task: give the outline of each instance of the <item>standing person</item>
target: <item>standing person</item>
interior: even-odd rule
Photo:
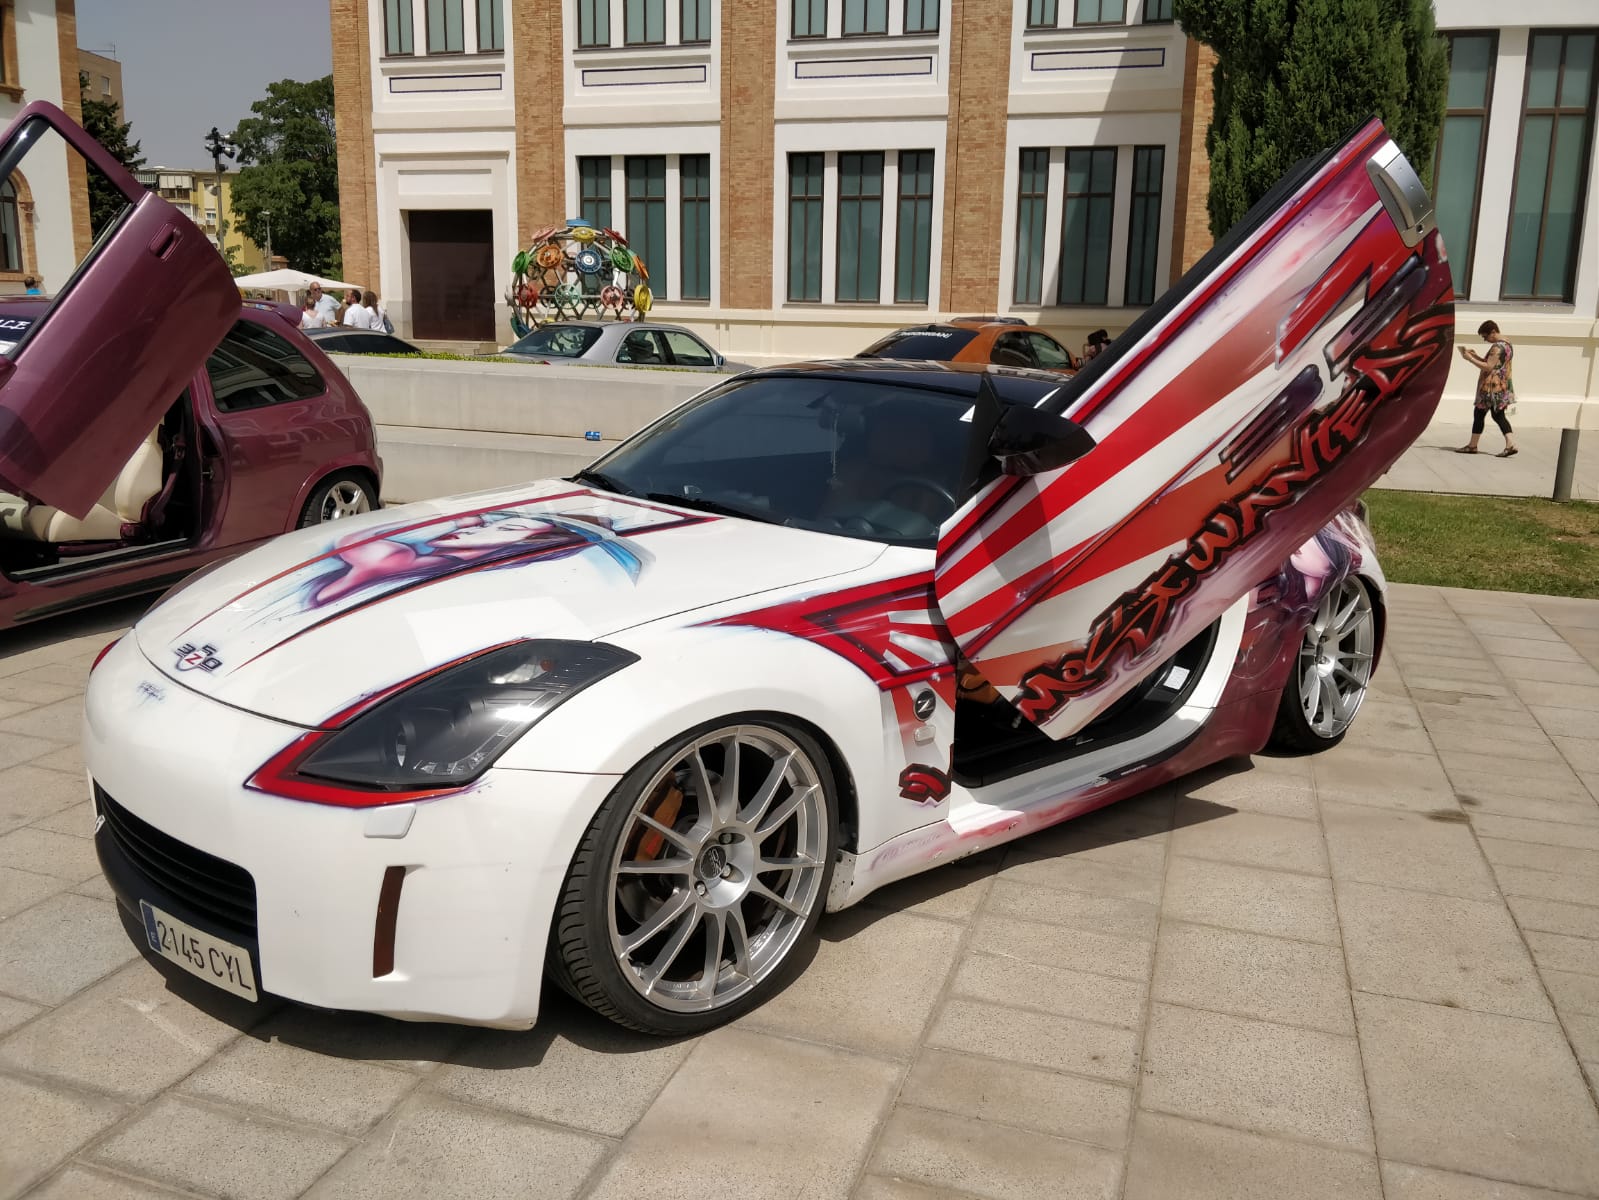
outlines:
[[[1508,415],[1515,403],[1512,375],[1513,347],[1500,331],[1496,323],[1490,320],[1479,326],[1478,334],[1489,343],[1486,356],[1479,356],[1467,346],[1459,347],[1462,357],[1480,369],[1475,396],[1472,432],[1468,444],[1457,449],[1457,453],[1478,454],[1478,444],[1485,427],[1485,418],[1491,416],[1505,438],[1505,448],[1496,456],[1511,457],[1518,453]]]
[[[1110,339],[1105,329],[1097,329],[1089,334],[1084,350],[1084,362],[1091,360],[1103,352],[1109,344]]]
[[[387,316],[386,312],[381,306],[377,294],[370,290],[363,292],[362,305],[369,310],[369,328],[378,332],[393,333],[393,327]]]
[[[334,318],[339,306],[336,300],[331,296],[325,294],[320,284],[314,282],[309,285],[308,295],[313,302],[325,326],[331,326],[334,322]]]
[[[358,289],[352,289],[347,298],[345,309],[341,321],[342,326],[362,329],[370,329],[371,310],[362,303],[362,292]]]
[[[313,297],[308,294],[302,304],[302,313],[299,327],[303,330],[308,329],[326,328],[328,324],[326,319],[321,313]]]
[[[24,278],[25,295],[42,295],[42,291],[36,277],[29,275]]]

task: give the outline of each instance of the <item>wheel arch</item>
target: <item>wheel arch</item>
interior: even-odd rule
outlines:
[[[299,523],[307,502],[316,491],[331,480],[340,476],[356,476],[369,485],[375,498],[374,512],[381,508],[380,481],[371,466],[361,458],[352,456],[320,467],[301,487],[290,512],[285,528],[285,532],[292,532],[299,528]]]

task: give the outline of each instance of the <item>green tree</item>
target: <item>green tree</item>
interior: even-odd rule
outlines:
[[[120,107],[115,101],[95,99],[90,91],[88,74],[79,72],[82,126],[120,163],[132,173],[144,165],[140,142],[130,140],[131,124],[121,120]],[[97,171],[89,170],[88,178],[91,225],[95,237],[122,211],[127,202],[119,191]]]
[[[1211,234],[1219,238],[1299,159],[1323,151],[1372,115],[1377,115],[1429,187],[1434,153],[1445,105],[1448,69],[1445,43],[1436,33],[1432,0],[1175,0],[1174,17],[1190,35],[1215,50],[1214,111],[1206,142],[1211,168],[1209,210]]]
[[[256,243],[286,257],[291,266],[318,274],[332,274],[340,268],[341,246],[333,87],[331,75],[307,82],[284,80],[269,84],[266,97],[251,104],[252,117],[241,120],[229,139],[237,148],[235,156],[241,167],[232,184],[232,208],[242,233]]]

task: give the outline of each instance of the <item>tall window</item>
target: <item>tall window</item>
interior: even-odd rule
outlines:
[[[580,181],[580,216],[597,228],[604,229],[612,226],[612,189],[611,180],[612,162],[610,156],[596,157],[580,157],[578,161]]]
[[[789,153],[788,274],[787,297],[790,301],[821,301],[821,283],[824,167],[824,155],[819,153]]]
[[[1173,0],[1144,0],[1142,20],[1143,24],[1170,23],[1174,21],[1173,6]]]
[[[1066,182],[1061,245],[1059,303],[1063,305],[1103,305],[1107,302],[1109,266],[1113,216],[1116,151],[1114,147],[1067,149],[1066,154]]]
[[[882,238],[884,155],[880,153],[839,153],[838,158],[838,199],[836,285],[835,298],[841,302],[877,302],[880,297],[880,270]]]
[[[411,0],[385,0],[385,52],[389,55],[409,55],[413,53],[413,14]]]
[[[685,44],[708,43],[711,39],[711,0],[681,0],[680,17],[680,41]]]
[[[887,34],[887,0],[843,0],[842,32],[844,36],[883,35]]]
[[[625,159],[627,198],[627,238],[631,247],[650,271],[650,285],[657,300],[667,297],[666,192],[666,160],[664,156],[630,156]]]
[[[665,0],[625,0],[624,25],[624,45],[644,45],[665,44]]]
[[[908,34],[925,33],[936,33],[939,28],[941,0],[905,0],[905,21],[904,32]]]
[[[463,0],[427,0],[427,48],[429,54],[464,53]]]
[[[1502,294],[1504,298],[1572,301],[1583,214],[1583,195],[1592,136],[1598,34],[1589,30],[1573,32],[1550,31],[1532,33],[1527,60],[1527,78]]]
[[[933,204],[934,160],[933,150],[901,151],[898,156],[898,195],[895,303],[926,303],[928,299]]]
[[[1027,24],[1028,28],[1055,28],[1058,23],[1058,7],[1057,0],[1029,0]]]
[[[504,50],[502,0],[477,0],[477,34],[479,51],[495,51]]]
[[[680,202],[682,300],[709,300],[711,296],[711,196],[710,157],[706,155],[685,155],[680,158],[679,167],[681,198]]]
[[[1045,149],[1022,149],[1020,153],[1018,207],[1016,248],[1016,273],[1013,294],[1014,302],[1020,304],[1039,304],[1042,300],[1042,274],[1048,194],[1049,151]]]
[[[1121,24],[1126,22],[1125,0],[1075,0],[1074,26]]]
[[[1469,294],[1476,222],[1485,154],[1485,136],[1497,41],[1495,32],[1456,34],[1448,36],[1450,69],[1446,109],[1435,157],[1434,186],[1436,221],[1448,253],[1455,291],[1463,297]]]
[[[1125,284],[1125,303],[1131,305],[1149,305],[1155,298],[1164,164],[1164,146],[1134,147],[1132,190]]]
[[[822,38],[827,36],[827,0],[792,0],[792,13],[791,36],[795,38]]]
[[[607,47],[611,41],[609,22],[610,0],[578,0],[578,44],[580,48]]]
[[[22,270],[22,251],[20,233],[21,227],[18,204],[14,185],[8,177],[0,186],[0,270],[17,271]]]

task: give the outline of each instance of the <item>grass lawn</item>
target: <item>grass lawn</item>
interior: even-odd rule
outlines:
[[[1599,598],[1599,504],[1576,502],[1562,504],[1540,499],[1443,495],[1374,489],[1364,495],[1382,564],[1390,580],[1397,582],[1580,597]]]

